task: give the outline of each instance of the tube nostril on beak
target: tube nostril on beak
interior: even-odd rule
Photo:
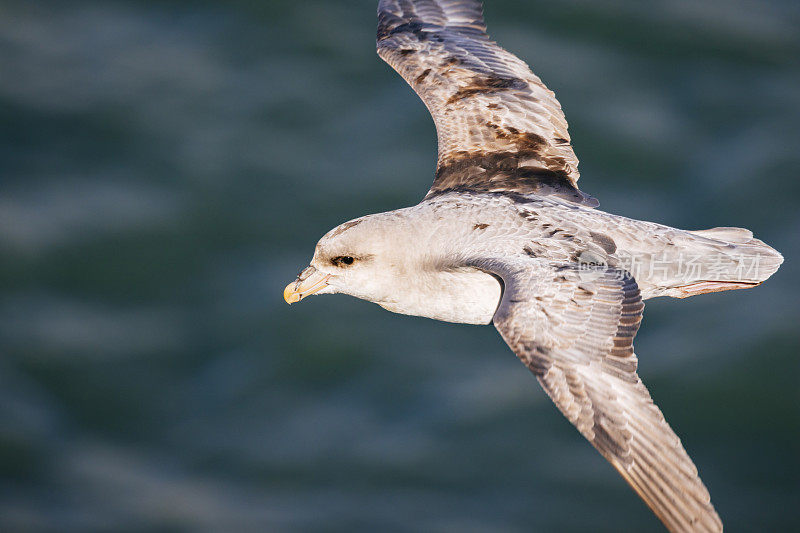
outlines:
[[[315,267],[311,266],[309,266],[301,272],[298,276],[297,280],[302,282],[312,275],[316,271]]]
[[[310,266],[302,271],[296,280],[288,285],[284,290],[284,299],[289,304],[297,302],[307,296],[318,292],[328,286],[329,275],[317,271],[316,268]]]

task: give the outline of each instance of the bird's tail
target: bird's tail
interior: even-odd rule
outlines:
[[[674,280],[665,295],[681,298],[712,292],[749,288],[759,285],[777,271],[783,261],[783,256],[773,248],[753,236],[752,232],[746,229],[730,227],[720,227],[711,229],[686,232],[692,236],[685,250],[686,255],[683,275]]]

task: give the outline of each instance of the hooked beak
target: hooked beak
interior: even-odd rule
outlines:
[[[310,266],[298,275],[297,280],[287,285],[284,291],[284,299],[289,304],[297,302],[310,295],[320,291],[328,286],[328,280],[332,275],[317,271],[314,267]]]

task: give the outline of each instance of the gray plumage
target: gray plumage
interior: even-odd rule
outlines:
[[[374,302],[391,311],[454,322],[495,325],[506,343],[530,369],[558,408],[615,468],[671,531],[719,531],[723,528],[694,465],[639,378],[633,344],[647,297],[678,297],[757,286],[775,272],[783,261],[781,255],[741,227],[688,231],[599,211],[596,200],[578,189],[577,159],[571,147],[566,121],[556,98],[523,62],[488,39],[479,1],[469,0],[382,0],[378,8],[377,52],[410,83],[429,108],[438,130],[439,154],[436,177],[425,199],[416,206],[362,217],[336,227],[319,241],[309,267],[283,293],[289,304],[309,295],[341,292]]]

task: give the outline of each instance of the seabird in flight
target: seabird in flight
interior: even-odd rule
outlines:
[[[680,298],[711,292],[754,287],[769,278],[782,264],[783,256],[742,228],[728,228],[688,231],[599,211],[597,199],[578,189],[578,166],[559,101],[525,63],[493,42],[487,34],[479,0],[381,0],[378,9],[377,47],[379,55],[411,85],[432,114],[438,134],[438,162],[434,182],[424,199],[415,206],[358,218],[334,228],[318,241],[311,263],[286,289],[283,296],[290,304],[312,294],[344,293],[373,302],[391,311],[457,323],[494,324],[507,344],[530,370],[559,409],[622,476],[671,531],[722,531],[722,524],[693,463],[638,376],[633,340],[641,321],[645,299],[663,295]]]

